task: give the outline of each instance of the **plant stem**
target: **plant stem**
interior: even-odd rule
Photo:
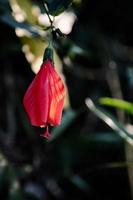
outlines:
[[[53,20],[50,18],[49,11],[46,1],[44,4],[45,11],[48,17],[50,22],[51,28],[53,27]]]

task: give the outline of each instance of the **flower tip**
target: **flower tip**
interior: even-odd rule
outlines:
[[[51,134],[49,132],[48,127],[47,127],[44,133],[39,136],[43,137],[47,139],[50,139],[51,138]]]

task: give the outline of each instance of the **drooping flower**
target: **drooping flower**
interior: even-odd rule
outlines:
[[[55,126],[60,124],[61,123],[62,113],[64,103],[65,93],[65,88],[62,80],[56,71],[52,62],[51,59],[46,59],[48,60],[45,60],[40,69],[38,73],[28,88],[24,96],[23,103],[31,123],[34,126],[45,127],[46,129],[43,135],[41,135],[49,139],[50,135],[48,129],[49,126]]]

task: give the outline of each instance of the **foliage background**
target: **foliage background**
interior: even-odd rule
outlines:
[[[46,141],[39,136],[42,131],[41,129],[31,127],[24,111],[22,104],[22,99],[25,91],[35,75],[33,74],[40,62],[49,37],[48,32],[38,19],[40,13],[45,13],[42,1],[32,0],[0,0],[0,99],[0,199],[5,200],[31,200],[74,199],[81,200],[85,199],[102,200],[106,199],[110,200],[114,199],[128,200],[132,199],[133,193],[133,151],[132,146],[133,142],[132,137],[133,129],[132,124],[133,104],[133,31],[132,27],[133,21],[132,3],[129,1],[110,0],[106,1],[90,0],[77,0],[73,1],[67,0],[47,0],[52,15],[59,15],[63,11],[75,13],[76,17],[72,30],[66,38],[55,38],[55,62],[58,70],[63,72],[68,90],[68,95],[64,112],[61,126],[52,129],[53,137],[51,141]]]

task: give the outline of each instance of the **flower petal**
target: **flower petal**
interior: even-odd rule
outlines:
[[[48,72],[49,79],[49,84],[50,94],[49,92],[50,98],[50,104],[48,118],[48,122],[52,125],[59,125],[61,121],[63,105],[64,105],[65,89],[64,85],[62,80],[55,70],[51,64],[50,62],[48,67],[49,73]]]
[[[46,126],[48,114],[49,100],[48,89],[49,91],[48,78],[48,71],[46,65],[47,67],[47,62],[43,64],[40,70],[30,85],[25,94],[23,101],[24,106],[27,113],[30,119],[32,125],[37,126],[42,126],[42,125]]]

